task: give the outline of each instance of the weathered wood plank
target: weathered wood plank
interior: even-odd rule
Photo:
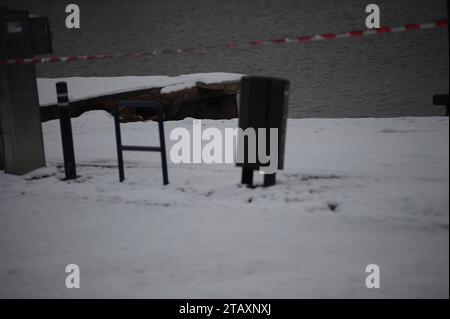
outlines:
[[[237,104],[236,97],[240,90],[240,81],[232,81],[219,83],[207,84],[198,81],[194,87],[168,93],[161,93],[161,88],[144,89],[106,95],[73,102],[69,105],[72,117],[77,117],[87,111],[96,110],[104,110],[111,113],[117,100],[156,100],[160,102],[166,114],[166,120],[179,120],[188,117],[207,119],[228,119],[237,117]],[[133,121],[150,120],[154,115],[149,110],[141,109],[136,110],[132,108],[128,108],[121,111],[121,119],[124,121]],[[58,118],[58,109],[56,104],[48,106],[41,107],[41,121],[44,122]]]

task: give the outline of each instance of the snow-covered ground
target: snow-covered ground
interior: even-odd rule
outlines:
[[[244,298],[281,298],[338,297],[342,298],[449,297],[449,118],[323,119],[288,119],[286,169],[278,173],[278,184],[272,187],[251,189],[239,185],[241,170],[230,164],[169,164],[170,185],[162,186],[159,153],[143,153],[125,152],[126,180],[120,184],[118,178],[113,121],[106,112],[87,112],[73,121],[74,139],[79,178],[69,182],[63,181],[62,152],[58,120],[43,123],[47,167],[22,176],[0,174],[0,297],[49,297]],[[123,144],[158,145],[157,124],[148,122],[122,124]],[[72,263],[79,264],[81,272],[81,289],[65,288],[65,266]],[[381,272],[381,289],[367,289],[365,267],[369,264],[378,264]],[[168,140],[171,129],[182,126],[192,130],[192,119],[165,123],[168,149],[173,143]],[[203,120],[204,127],[236,127],[237,120]]]
[[[207,84],[235,81],[239,80],[242,76],[241,74],[216,72],[210,73],[202,73],[181,75],[173,77],[165,76],[132,76],[110,77],[82,77],[60,78],[38,78],[37,83],[40,106],[45,106],[57,104],[56,90],[55,86],[57,82],[63,81],[67,82],[69,99],[72,102],[104,95],[113,94],[136,90],[155,88],[162,88],[160,93],[164,94],[193,87],[199,82]]]

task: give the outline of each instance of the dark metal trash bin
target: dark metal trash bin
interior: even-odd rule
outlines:
[[[256,135],[256,145],[255,150],[258,155],[258,143],[260,136],[258,129],[266,129],[266,152],[268,155],[270,148],[270,129],[275,127],[278,131],[278,148],[277,161],[278,159],[277,169],[284,169],[284,159],[286,130],[288,107],[288,98],[290,81],[278,78],[254,76],[242,77],[241,86],[239,113],[239,127],[244,131],[249,128],[255,129]],[[239,139],[238,144],[245,143],[238,148],[236,165],[243,168],[242,179],[242,183],[251,186],[253,185],[253,171],[257,170],[269,165],[271,163],[262,163],[257,155],[255,163],[249,160],[248,145],[249,139]],[[276,173],[264,174],[264,186],[269,186],[275,184],[275,179]],[[239,157],[244,161],[238,162]]]

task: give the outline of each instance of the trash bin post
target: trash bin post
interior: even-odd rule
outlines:
[[[241,183],[249,186],[253,186],[253,176],[254,170],[249,168],[243,167],[242,170],[242,178]]]
[[[266,187],[271,186],[276,184],[276,175],[275,173],[273,174],[266,174],[264,175],[264,179],[263,186]]]

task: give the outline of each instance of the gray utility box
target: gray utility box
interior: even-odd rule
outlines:
[[[244,130],[250,127],[255,129],[262,128],[266,129],[266,151],[268,154],[269,148],[269,138],[270,128],[278,128],[278,169],[284,169],[284,164],[285,142],[288,107],[289,81],[277,78],[253,76],[242,77],[241,84],[239,115],[239,127]],[[248,146],[246,142],[244,149],[244,163],[236,163],[236,165],[243,168],[243,183],[252,185],[252,177],[253,170],[260,169],[261,166],[267,166],[267,164],[260,163],[256,155],[256,163],[249,162],[247,151]],[[267,181],[265,175],[265,186],[269,186],[275,183],[275,174],[270,174]]]
[[[45,160],[36,77],[35,64],[13,64],[0,64],[0,169],[4,169],[8,173],[21,175],[40,167],[45,166]],[[36,54],[52,53],[51,42],[51,35],[47,18],[41,17],[30,17],[27,11],[16,11],[5,8],[0,8],[0,60],[31,58]]]

